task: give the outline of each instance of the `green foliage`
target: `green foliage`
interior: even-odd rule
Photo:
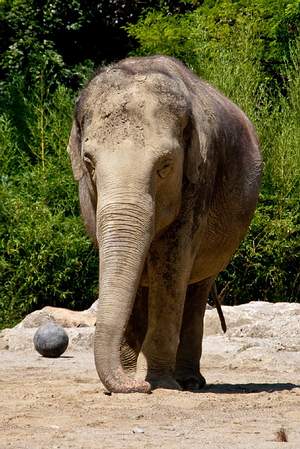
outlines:
[[[25,96],[17,83],[7,87],[6,98],[10,106],[0,117],[0,154],[2,171],[0,189],[0,328],[13,323],[32,310],[47,305],[54,305],[75,308],[85,308],[97,297],[97,279],[98,267],[97,254],[85,234],[79,214],[77,194],[77,187],[74,183],[66,150],[74,100],[74,94],[61,85],[52,92],[39,83]],[[23,127],[19,128],[17,118],[20,114],[23,118]],[[26,129],[25,138],[21,133]]]
[[[162,4],[168,5],[170,11],[181,12],[192,9],[192,5],[185,5],[180,1],[176,2],[169,0],[150,0],[146,2],[138,0],[92,0],[88,2],[81,0],[50,0],[1,0],[0,5],[0,40],[3,56],[0,65],[0,72],[7,79],[24,74],[28,84],[35,83],[42,73],[53,86],[54,81],[78,88],[82,83],[87,75],[95,66],[124,57],[132,47],[132,43],[122,26],[126,23],[136,21],[140,13],[147,7],[158,7]]]
[[[264,160],[264,172],[260,201],[249,232],[227,270],[220,275],[219,288],[229,283],[227,303],[239,303],[254,299],[275,301],[296,300],[300,297],[299,285],[300,213],[299,208],[300,124],[300,46],[299,42],[300,0],[221,0],[187,1],[153,0],[148,2],[121,0],[83,2],[79,0],[64,1],[2,0],[0,4],[0,41],[3,54],[0,63],[0,74],[4,80],[0,84],[0,328],[12,324],[34,309],[48,304],[84,309],[96,298],[98,270],[97,255],[86,236],[79,215],[77,189],[72,177],[66,150],[76,89],[90,76],[94,66],[126,56],[127,52],[142,55],[161,53],[178,57],[198,74],[216,86],[243,109],[254,123],[260,137]]]
[[[42,75],[36,80],[34,87],[27,89],[23,78],[17,77],[3,87],[0,105],[0,118],[2,122],[1,132],[3,137],[0,143],[0,156],[4,169],[1,173],[11,174],[13,170],[17,172],[26,165],[41,163],[44,168],[47,156],[56,155],[60,161],[61,152],[65,153],[64,147],[68,134],[74,99],[73,93],[61,84],[53,90],[51,84],[46,82]],[[16,150],[9,150],[11,144]]]
[[[269,80],[274,88],[274,81],[281,79],[281,72],[286,60],[290,58],[290,46],[299,38],[300,14],[300,0],[255,0],[251,2],[244,0],[221,0],[217,2],[209,0],[205,0],[202,5],[192,12],[185,14],[170,15],[164,11],[152,11],[145,15],[135,24],[129,24],[127,28],[129,35],[138,41],[140,47],[134,52],[141,55],[154,54],[166,54],[180,58],[200,75],[207,79],[218,57],[225,61],[229,56],[234,60],[237,54],[250,64],[254,60],[260,64],[263,75]]]
[[[267,108],[261,120],[257,125],[262,138],[265,162],[265,170],[264,185],[268,192],[272,193],[276,192],[278,204],[284,203],[286,198],[295,197],[299,198],[300,178],[299,174],[300,160],[300,50],[300,40],[295,47],[291,47],[291,64],[284,69],[283,73],[285,81],[284,88],[286,94],[279,93],[274,103],[271,108]]]
[[[239,304],[253,300],[265,300],[273,302],[280,301],[299,301],[300,289],[299,275],[300,257],[300,213],[298,201],[294,198],[279,204],[277,197],[262,194],[247,237],[243,242],[226,271],[221,274],[218,280],[218,285],[223,287],[228,284],[226,299],[226,304]]]
[[[10,190],[5,190],[2,186],[1,193],[1,237],[0,280],[1,284],[0,301],[0,317],[1,327],[18,319],[35,308],[39,308],[47,304],[72,308],[86,308],[97,293],[97,260],[95,252],[86,238],[80,222],[76,216],[65,216],[62,207],[59,212],[53,213],[43,198],[30,199]]]

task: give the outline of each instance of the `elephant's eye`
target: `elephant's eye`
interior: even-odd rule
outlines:
[[[158,174],[160,178],[165,178],[169,173],[171,169],[171,163],[169,162],[165,162],[157,171]]]

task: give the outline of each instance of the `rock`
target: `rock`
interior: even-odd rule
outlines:
[[[132,432],[136,434],[144,434],[144,429],[139,427],[136,427],[132,429]]]
[[[97,299],[86,312],[89,312],[96,313],[98,308],[99,299]]]
[[[264,363],[267,368],[280,364],[292,372],[295,368],[299,369],[300,361],[300,328],[299,324],[300,312],[300,303],[283,303],[251,302],[250,303],[238,306],[224,306],[223,308],[228,330],[224,336],[221,328],[217,310],[213,309],[206,310],[202,365],[215,366],[226,363],[234,369],[251,364],[251,360],[256,360],[259,364]],[[29,315],[19,325],[12,329],[7,329],[0,332],[0,350],[19,351],[33,350],[33,336],[37,329],[47,317],[46,323],[55,319],[57,324],[65,324],[69,337],[69,350],[87,350],[92,351],[94,335],[95,311],[97,304],[93,304],[94,313],[89,309],[83,312],[76,312],[48,307]],[[91,318],[91,325],[87,327],[86,317]],[[35,324],[35,328],[30,327]]]
[[[58,324],[48,322],[48,323],[41,325],[36,332],[33,339],[35,349],[39,352],[42,356],[52,358],[56,358],[63,354],[68,347],[69,339],[68,335],[62,326],[56,325]]]
[[[228,330],[226,335],[233,337],[237,337],[268,338],[277,336],[281,338],[283,336],[296,338],[300,338],[299,314],[300,316],[300,304],[296,303],[271,303],[260,301],[253,301],[247,304],[236,306],[224,306],[222,307]],[[216,335],[222,335],[222,332],[216,309],[206,310],[205,317],[205,336]]]
[[[19,328],[35,328],[40,326],[49,322],[55,323],[65,328],[80,327],[88,327],[95,326],[96,320],[96,307],[92,308],[95,302],[92,307],[85,311],[74,311],[67,309],[47,306],[40,310],[33,312],[25,317],[23,321],[16,326]]]
[[[0,350],[5,350],[9,349],[9,329],[5,329],[1,332],[0,333]]]

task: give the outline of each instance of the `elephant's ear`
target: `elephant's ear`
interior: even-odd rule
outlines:
[[[73,122],[69,139],[67,150],[70,156],[73,173],[75,180],[78,181],[84,176],[84,169],[81,157],[81,142],[79,126],[75,119]]]
[[[96,232],[96,219],[95,215],[96,207],[96,194],[94,189],[88,172],[85,168],[81,156],[81,139],[79,125],[74,118],[67,149],[70,156],[73,173],[75,180],[79,182],[79,196],[81,212],[87,232],[94,244],[97,245]]]
[[[206,163],[209,144],[209,137],[206,131],[206,126],[201,127],[200,117],[196,117],[193,115],[190,120],[188,127],[187,146],[186,150],[184,172],[185,170],[185,175],[190,182],[194,184],[198,183],[199,180],[204,171]]]

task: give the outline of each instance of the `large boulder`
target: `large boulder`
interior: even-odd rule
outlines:
[[[227,334],[223,334],[216,309],[207,308],[205,316],[204,348],[204,356],[203,363],[217,364],[221,360],[241,366],[251,360],[263,361],[266,365],[271,366],[275,363],[281,363],[283,358],[286,365],[299,366],[300,360],[300,304],[294,303],[283,303],[251,302],[250,303],[238,306],[223,306],[224,315],[227,323]],[[69,345],[68,350],[91,350],[93,346],[94,329],[97,304],[94,304],[91,309],[81,312],[76,312],[64,309],[46,307],[29,315],[13,329],[6,329],[0,333],[0,349],[15,351],[33,350],[33,337],[38,327],[46,322],[54,322],[64,327],[69,335]]]
[[[260,301],[253,301],[246,304],[235,306],[224,306],[222,307],[227,326],[227,335],[231,337],[273,338],[279,338],[282,340],[292,338],[298,338],[300,343],[300,303],[287,303],[281,302],[275,303],[271,303]],[[205,319],[205,336],[223,334],[219,323],[216,309],[206,310]]]
[[[61,326],[66,328],[81,327],[88,327],[95,326],[96,320],[96,312],[97,308],[96,306],[97,300],[89,309],[82,311],[74,311],[69,309],[59,308],[47,306],[39,310],[33,312],[26,316],[17,326],[17,328],[35,328],[40,326],[49,322],[53,322]]]

